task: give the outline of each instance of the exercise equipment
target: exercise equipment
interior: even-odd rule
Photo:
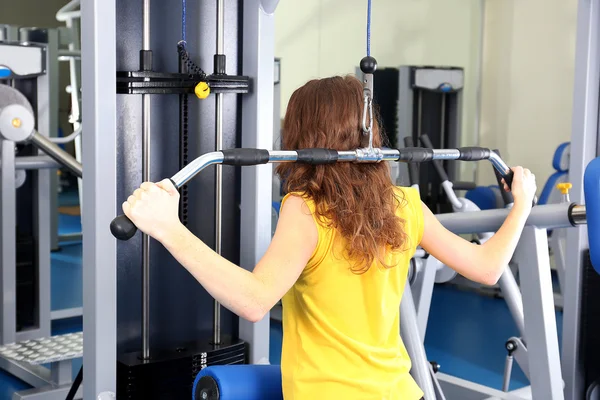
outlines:
[[[141,180],[140,131],[141,111],[139,97],[116,94],[115,64],[120,72],[138,69],[137,53],[142,36],[140,7],[129,2],[108,2],[100,0],[88,0],[82,12],[84,115],[87,136],[83,144],[86,162],[85,199],[93,213],[82,216],[88,242],[83,250],[85,331],[88,336],[83,362],[95,365],[94,371],[86,367],[85,398],[96,398],[100,393],[116,391],[114,379],[117,352],[141,349],[140,317],[141,257],[139,236],[126,243],[116,241],[107,228],[119,208],[119,203],[137,187]],[[225,34],[231,54],[237,56],[237,62],[229,61],[230,66],[241,65],[236,74],[242,73],[252,79],[252,90],[237,99],[225,100],[227,111],[224,123],[224,141],[229,147],[268,148],[272,145],[273,45],[274,13],[278,1],[248,0],[228,11],[228,18],[240,24],[230,24]],[[254,168],[223,168],[223,234],[233,239],[224,244],[223,256],[247,269],[252,268],[269,244],[272,170],[265,165]],[[191,338],[202,336],[212,329],[212,299],[188,276],[174,267],[174,260],[159,246],[151,246],[152,296],[169,299],[167,306],[158,301],[151,309],[152,348],[174,349]],[[152,100],[153,112],[150,118],[158,134],[152,136],[152,175],[169,176],[182,168],[179,163],[180,147],[176,137],[180,121],[173,117],[178,107],[178,93],[174,96],[155,96]],[[597,62],[577,62],[576,94],[585,92],[588,105],[574,107],[574,128],[572,145],[574,166],[579,158],[589,163],[586,149],[597,148],[585,138],[595,137],[588,132],[596,124],[598,108],[594,98],[598,85],[594,82],[582,89],[581,80],[595,80]],[[203,174],[188,185],[189,199],[209,207],[187,209],[188,227],[202,239],[211,242],[214,237],[214,216],[212,208],[214,182],[212,174]],[[177,30],[182,11],[171,3],[152,2],[153,14],[160,14],[164,29],[151,32],[152,48],[156,59],[164,60],[164,69],[177,70],[173,47],[181,38]],[[242,338],[249,345],[248,362],[255,363],[268,356],[268,318],[254,325],[240,320],[223,310],[222,333]],[[189,110],[189,132],[197,133],[188,137],[189,160],[214,151],[214,132],[210,123],[214,118],[213,101],[203,101],[202,105]],[[206,18],[199,24],[189,24],[190,36],[205,38],[209,42],[187,45],[198,59],[210,59],[215,52],[212,38],[215,32],[213,18]],[[188,15],[210,15],[215,7],[201,2],[188,2]],[[578,180],[584,175],[582,169],[570,167],[570,174],[574,183],[573,197],[578,204],[582,202]],[[578,368],[578,343],[563,347],[574,356],[564,362]],[[585,15],[585,2],[580,2],[580,20],[598,21],[597,16]],[[597,49],[596,43],[582,44],[579,37],[577,49]],[[191,378],[196,371],[185,370],[191,392]],[[594,29],[578,29],[578,36],[590,34]],[[579,312],[577,302],[573,300],[571,315]],[[578,271],[579,259],[572,258],[573,269]],[[564,329],[565,338],[579,335]],[[570,252],[580,254],[580,248],[574,245]],[[580,229],[569,229],[572,235],[579,235]],[[567,388],[573,379],[565,377]],[[190,93],[194,82],[184,90]],[[144,84],[140,81],[134,82],[139,88]],[[568,400],[583,398],[577,394]],[[571,319],[571,326],[579,324]]]
[[[584,177],[585,195],[588,224],[588,237],[591,263],[598,274],[600,274],[600,157],[593,160],[586,168]]]
[[[411,162],[422,162],[434,160],[457,160],[470,161],[489,160],[493,165],[503,176],[508,183],[512,183],[512,170],[505,164],[503,160],[487,148],[473,147],[454,149],[428,149],[415,147],[396,150],[384,150],[376,148],[359,149],[352,151],[339,151],[327,149],[305,149],[294,151],[272,151],[261,149],[231,149],[208,153],[196,159],[170,178],[174,186],[178,188],[185,184],[207,166],[219,164],[237,166],[250,166],[270,163],[291,162],[307,163],[313,165],[340,162],[375,162],[388,161]],[[117,239],[127,240],[134,236],[137,229],[125,215],[121,215],[113,220],[110,227],[113,234]]]
[[[547,180],[542,190],[539,201],[539,204],[555,203],[560,201],[560,197],[556,195],[557,191],[556,190],[558,184],[568,182],[568,173],[570,153],[570,142],[565,142],[558,146],[553,156],[552,165],[555,171]]]
[[[58,35],[56,31],[25,28],[19,31],[15,41],[0,42],[0,69],[3,77],[0,83],[0,179],[2,206],[0,211],[1,233],[0,269],[2,277],[0,290],[3,300],[0,322],[0,367],[33,387],[14,394],[20,398],[48,399],[66,396],[70,388],[72,359],[82,356],[83,342],[68,342],[72,346],[58,358],[55,353],[64,337],[51,337],[51,321],[62,318],[51,311],[50,253],[55,236],[52,221],[57,209],[53,199],[56,195],[56,176],[50,174],[62,166],[81,179],[83,167],[49,137],[57,125],[58,109],[53,84],[58,81],[57,62]],[[59,315],[65,310],[57,310]]]
[[[251,400],[283,400],[281,381],[281,371],[279,365],[237,365],[233,366],[211,366],[199,372],[195,379],[192,391],[192,399],[197,400],[236,400],[240,399]]]

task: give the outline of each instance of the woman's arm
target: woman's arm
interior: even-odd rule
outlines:
[[[293,285],[311,257],[317,245],[318,235],[315,223],[305,203],[300,197],[292,196],[286,201],[281,210],[276,232],[265,254],[252,272],[239,267],[217,254],[180,223],[177,214],[179,194],[169,181],[164,181],[158,184],[144,183],[123,206],[124,212],[138,228],[161,242],[180,264],[186,268],[211,295],[224,306],[239,316],[253,322],[258,322]]]
[[[469,279],[483,284],[492,285],[496,283],[511,259],[516,248],[530,211],[536,188],[534,175],[520,167],[516,167],[512,190],[514,199],[514,204],[502,226],[491,238],[481,245],[474,244],[447,230],[437,219],[426,205],[422,204],[425,225],[421,246],[428,252],[443,263]],[[473,217],[477,218],[475,212]],[[505,190],[509,189],[505,185]]]

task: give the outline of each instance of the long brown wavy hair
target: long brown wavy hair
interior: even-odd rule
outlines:
[[[359,273],[365,273],[376,259],[384,267],[394,267],[386,264],[385,257],[386,251],[399,251],[408,239],[404,231],[404,220],[396,216],[397,209],[405,199],[395,194],[387,163],[352,163],[345,162],[327,165],[313,165],[294,163],[279,164],[276,169],[282,180],[286,192],[299,192],[315,201],[318,219],[333,227],[347,239],[346,257],[356,262],[352,270]],[[362,82],[352,76],[312,80],[295,91],[289,101],[283,125],[282,148],[288,150],[311,148],[326,148],[340,151],[356,149],[368,145],[368,138],[362,132],[363,92]],[[381,147],[383,142],[377,118],[373,119],[373,147]]]

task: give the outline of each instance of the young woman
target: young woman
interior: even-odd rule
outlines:
[[[214,298],[237,315],[251,321],[259,321],[281,298],[283,305],[283,344],[281,365],[285,400],[347,399],[366,400],[419,400],[424,395],[410,375],[411,363],[399,334],[399,307],[406,281],[409,261],[419,245],[442,262],[471,280],[490,285],[496,282],[511,258],[529,213],[536,190],[535,177],[526,169],[515,167],[512,189],[515,204],[499,231],[483,245],[476,245],[446,230],[420,199],[417,190],[393,186],[387,163],[369,164],[343,163],[316,166],[286,163],[278,166],[277,171],[284,180],[288,194],[283,200],[276,232],[268,249],[253,271],[242,269],[218,255],[185,228],[178,219],[179,194],[169,181],[142,184],[123,205],[123,211],[139,229],[162,243]],[[334,77],[309,82],[292,94],[285,116],[283,142],[284,149],[321,148],[352,150],[366,145],[362,129],[362,84],[354,77]],[[373,146],[380,147],[383,141],[375,123]]]

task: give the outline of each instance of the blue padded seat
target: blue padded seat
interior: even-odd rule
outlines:
[[[570,159],[570,142],[565,142],[558,146],[554,154],[552,165],[555,171],[548,179],[545,184],[538,200],[538,204],[544,204],[555,203],[559,201],[557,197],[559,194],[556,188],[556,184],[568,181],[568,171]]]

